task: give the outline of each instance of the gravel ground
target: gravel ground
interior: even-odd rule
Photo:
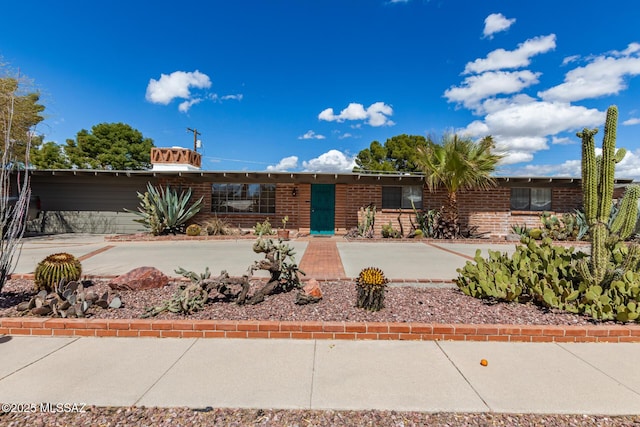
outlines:
[[[456,288],[388,287],[385,298],[385,308],[378,312],[370,312],[355,308],[356,293],[354,284],[350,282],[325,282],[320,284],[324,297],[319,303],[302,306],[294,304],[296,292],[284,293],[270,296],[262,303],[252,306],[242,306],[222,301],[215,295],[210,295],[210,302],[205,309],[187,317],[193,319],[239,320],[321,321],[345,321],[450,323],[540,325],[585,325],[594,323],[591,318],[541,308],[531,304],[500,303],[492,304],[465,295]],[[141,317],[149,307],[157,305],[173,296],[178,287],[178,283],[172,283],[163,288],[143,291],[124,291],[118,292],[124,304],[124,308],[107,310],[92,308],[90,314],[92,318],[128,319]],[[6,283],[0,296],[0,317],[11,317],[19,315],[14,306],[34,295],[32,281],[22,279],[15,279]],[[97,281],[90,287],[100,294],[110,289],[105,281]],[[162,312],[156,319],[186,319],[184,315]],[[260,284],[253,284],[254,289]]]
[[[640,426],[640,416],[614,417],[583,415],[504,414],[488,413],[434,413],[365,411],[343,411],[224,409],[155,408],[133,407],[114,408],[108,407],[88,407],[85,413],[0,413],[0,426],[278,426],[543,426],[547,427],[572,426]],[[319,303],[302,306],[295,305],[295,292],[270,296],[263,303],[253,306],[241,306],[221,301],[213,294],[206,309],[188,317],[193,319],[272,320],[381,321],[451,323],[474,323],[578,325],[594,323],[587,317],[545,310],[530,304],[490,304],[466,296],[455,288],[390,287],[386,293],[385,308],[380,312],[372,313],[355,308],[355,288],[352,282],[325,282],[320,284],[324,297]],[[161,289],[133,292],[118,292],[126,307],[115,310],[93,309],[91,318],[139,318],[149,308],[172,296],[178,287],[178,282]],[[34,294],[32,281],[16,279],[7,282],[0,296],[0,317],[17,316],[15,305],[30,298]],[[109,289],[106,281],[96,281],[90,286],[99,294]],[[156,317],[164,319],[185,319],[180,315],[164,313]]]
[[[436,413],[365,411],[260,410],[250,409],[211,409],[197,410],[185,408],[160,409],[156,408],[129,408],[89,407],[85,413],[70,413],[54,414],[40,413],[18,414],[9,413],[0,415],[0,426],[27,426],[31,427],[46,426],[161,426],[271,426],[359,426],[382,427],[439,426],[535,426],[556,427],[579,426],[607,427],[640,426],[640,416],[622,416],[618,417],[583,415],[551,415],[476,413]]]

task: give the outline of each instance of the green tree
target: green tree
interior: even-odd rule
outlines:
[[[418,148],[427,148],[429,141],[425,137],[421,136],[402,134],[389,139],[382,145],[377,141],[373,141],[368,148],[361,150],[356,157],[356,167],[354,167],[354,172],[418,172],[420,170],[416,162],[418,155]]]
[[[38,169],[67,169],[71,168],[71,164],[65,155],[63,147],[54,142],[50,141],[42,144],[42,136],[38,137],[40,143],[36,144],[35,149],[32,145],[30,160],[31,165]]]
[[[147,169],[151,167],[150,158],[150,151],[154,145],[152,139],[143,137],[142,133],[126,124],[120,123],[102,123],[92,127],[91,132],[84,129],[77,133],[76,139],[67,139],[66,143],[65,152],[72,166],[82,169],[95,169],[128,170]]]
[[[41,122],[45,118],[40,114],[44,111],[45,107],[39,103],[40,95],[36,92],[25,92],[23,88],[29,86],[15,77],[0,77],[0,110],[2,113],[0,120],[0,134],[4,136],[7,134],[11,142],[9,149],[8,157],[11,163],[24,163],[25,159],[26,147],[34,142],[32,142],[36,125]],[[4,152],[4,147],[0,151]]]
[[[458,225],[458,213],[457,196],[459,190],[480,189],[487,189],[495,185],[495,179],[490,175],[495,171],[496,165],[502,156],[492,153],[494,143],[491,136],[487,136],[477,143],[468,138],[450,134],[443,137],[441,144],[431,143],[426,147],[419,147],[418,163],[419,167],[425,174],[425,182],[430,191],[443,187],[447,192],[447,200],[443,210],[443,217],[450,224]]]
[[[28,164],[31,141],[35,133],[35,127],[42,119],[41,113],[45,108],[38,103],[39,96],[28,90],[29,86],[21,76],[14,78],[4,66],[0,64],[2,75],[0,79],[0,134],[2,141],[0,150],[0,291],[11,273],[15,269],[20,253],[21,241],[24,233],[29,202],[31,193],[30,186],[30,174],[22,172],[19,168],[14,167],[18,163]]]

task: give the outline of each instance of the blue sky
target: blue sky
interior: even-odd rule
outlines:
[[[0,28],[0,57],[32,79],[41,92],[47,118],[38,128],[47,141],[63,142],[81,130],[102,122],[124,122],[141,131],[159,147],[193,146],[193,136],[185,128],[194,128],[201,132],[203,165],[206,170],[350,171],[355,154],[375,140],[382,141],[399,134],[435,135],[453,131],[479,138],[490,133],[506,156],[499,174],[510,175],[579,176],[580,146],[575,133],[585,127],[602,127],[606,107],[616,103],[620,110],[618,145],[629,151],[617,171],[618,176],[640,179],[640,8],[638,0],[603,1],[423,0],[219,0],[183,2],[154,1],[24,1],[3,3],[3,24]]]

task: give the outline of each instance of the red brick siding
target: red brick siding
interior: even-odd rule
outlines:
[[[289,217],[286,226],[287,229],[297,229],[298,227],[299,208],[296,184],[290,183],[276,184],[276,208],[275,223],[272,222],[273,227],[282,228],[282,220],[285,216]],[[296,190],[296,196],[292,195],[295,188]]]
[[[348,205],[348,184],[337,184],[335,190],[335,228],[337,233],[340,233],[348,231],[347,221],[348,213],[350,209]]]
[[[310,228],[310,217],[311,195],[311,184],[298,184],[298,190],[297,195],[298,201],[299,223],[299,227],[300,231],[305,232],[309,232]]]
[[[461,225],[477,226],[479,232],[484,232],[491,236],[504,236],[510,233],[511,226],[515,224],[525,224],[529,227],[539,227],[541,213],[533,212],[511,212],[510,207],[510,187],[498,187],[484,191],[480,190],[462,191],[458,193],[458,203]],[[382,209],[382,186],[366,184],[337,184],[335,196],[335,227],[339,234],[358,226],[358,213],[360,208],[371,204],[377,206],[375,232],[380,237],[382,226],[391,222],[394,228],[399,229],[398,214],[406,235],[411,230],[411,220],[416,220],[412,210],[402,210]],[[268,217],[274,228],[282,227],[281,218],[288,216],[287,228],[307,233],[310,229],[311,184],[277,183],[276,188],[276,215],[253,214],[217,215],[227,220],[234,226],[249,228]],[[215,215],[211,211],[211,182],[189,182],[183,177],[159,177],[159,185],[169,184],[175,187],[184,189],[192,188],[194,198],[203,197],[203,210],[194,218],[194,222],[202,223]],[[552,210],[557,213],[571,212],[582,205],[581,188],[558,187],[552,189]],[[446,192],[442,190],[430,191],[424,186],[423,195],[423,209],[440,209],[446,201]],[[621,197],[624,189],[616,189],[615,197]],[[295,188],[296,196],[292,195]]]
[[[346,189],[345,212],[345,228],[348,230],[358,226],[359,217],[358,219],[359,208],[371,205],[375,205],[379,209],[382,203],[382,190],[381,186],[355,184],[351,185],[348,185]]]

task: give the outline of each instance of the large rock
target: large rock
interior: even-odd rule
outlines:
[[[322,298],[323,295],[317,280],[315,279],[310,279],[306,285],[303,288],[304,293],[310,296],[317,298]]]
[[[302,305],[319,302],[322,298],[322,293],[318,283],[316,279],[310,279],[308,283],[297,293],[295,303],[299,305]]]
[[[141,290],[161,288],[167,285],[169,281],[169,278],[159,270],[153,267],[139,267],[115,278],[108,285],[114,290]]]

